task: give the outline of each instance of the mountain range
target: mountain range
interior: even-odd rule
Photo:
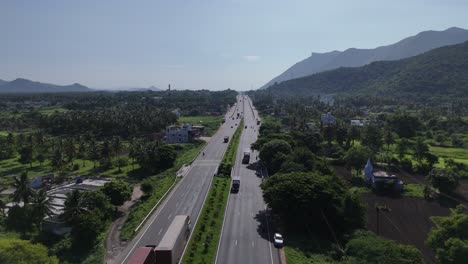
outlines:
[[[63,86],[46,83],[37,82],[21,78],[19,78],[12,81],[8,81],[0,80],[0,93],[42,93],[65,92],[88,92],[93,90],[87,87],[77,83],[71,85],[67,85]]]
[[[268,88],[276,83],[280,83],[291,79],[298,78],[329,70],[336,69],[340,67],[357,67],[365,65],[375,61],[392,60],[398,60],[418,55],[432,49],[444,46],[458,44],[468,41],[468,30],[455,27],[440,31],[425,31],[413,36],[404,39],[391,45],[378,47],[374,49],[361,49],[351,48],[344,51],[335,51],[324,53],[314,53],[309,57],[295,64],[283,73],[276,77],[260,88],[261,89]]]
[[[367,65],[359,67],[344,67],[315,74],[305,77],[289,80],[269,87],[265,91],[284,96],[324,95],[341,94],[354,94],[401,96],[410,95],[422,97],[427,96],[468,97],[468,41],[460,44],[437,48],[417,56],[394,61],[383,61],[373,62]]]

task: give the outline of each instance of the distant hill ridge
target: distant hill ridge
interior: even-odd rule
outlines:
[[[452,27],[443,31],[425,31],[413,36],[404,39],[396,43],[390,45],[378,47],[374,49],[361,49],[351,48],[344,51],[335,51],[324,53],[314,53],[309,57],[295,64],[283,73],[276,77],[260,88],[263,89],[277,83],[296,78],[302,77],[329,70],[336,69],[340,67],[357,67],[365,65],[375,61],[390,60],[397,60],[414,56],[439,47],[463,43],[468,40],[468,30],[456,27]]]
[[[87,87],[77,83],[71,85],[67,85],[63,86],[46,83],[37,82],[21,78],[19,78],[9,82],[8,81],[0,80],[0,93],[39,93],[62,92],[88,92],[93,90]]]
[[[279,95],[292,96],[342,94],[350,94],[404,96],[404,95],[427,96],[468,97],[468,42],[434,49],[420,55],[395,61],[378,61],[359,67],[345,67],[315,74],[305,77],[289,80],[267,88],[266,91]]]

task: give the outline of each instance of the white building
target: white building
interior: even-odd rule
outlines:
[[[172,126],[168,126],[166,129],[166,134],[163,140],[169,143],[187,143],[191,141],[192,137],[192,126],[189,124],[185,124],[182,126],[178,126],[174,125]]]

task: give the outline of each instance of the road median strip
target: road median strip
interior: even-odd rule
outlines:
[[[243,128],[243,121],[241,121],[229,144],[219,168],[217,176],[214,177],[206,200],[192,233],[183,258],[182,263],[213,263],[215,259],[221,233],[222,225],[224,218],[224,214],[229,195],[231,178],[229,177],[231,169],[235,161],[238,146]]]

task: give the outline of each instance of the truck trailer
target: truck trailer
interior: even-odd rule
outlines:
[[[191,226],[189,215],[176,215],[163,237],[158,246],[150,245],[138,248],[132,255],[129,261],[130,264],[177,264],[182,256],[182,254],[190,234]]]
[[[157,264],[177,264],[182,256],[183,251],[187,242],[190,232],[191,226],[190,219],[188,215],[177,215],[172,222],[159,244],[154,250]]]

